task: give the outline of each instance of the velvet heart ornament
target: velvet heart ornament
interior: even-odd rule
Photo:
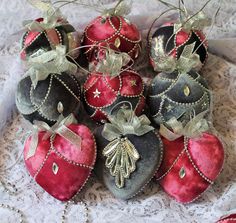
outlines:
[[[100,73],[92,73],[88,76],[87,80],[84,85],[84,89],[83,96],[85,109],[92,119],[99,122],[106,122],[108,119],[108,115],[113,109],[117,104],[124,105],[121,103],[128,104],[124,102],[130,102],[137,116],[141,114],[145,106],[144,88],[144,84],[142,79],[139,74],[132,70],[126,70],[121,72],[118,76],[112,77],[108,75]]]
[[[127,19],[121,16],[106,16],[108,17],[99,16],[90,23],[85,29],[83,36],[82,45],[86,46],[85,53],[89,62],[93,61],[95,57],[94,53],[95,54],[99,54],[100,48],[95,45],[101,46],[99,45],[105,43],[106,46],[116,47],[119,51],[128,53],[132,59],[137,59],[140,53],[141,45],[141,35],[136,26]]]
[[[208,133],[203,133],[201,137],[189,139],[182,137],[174,141],[170,141],[164,138],[163,137],[164,155],[162,164],[156,175],[156,177],[162,187],[168,194],[179,202],[184,203],[189,203],[197,199],[215,180],[220,173],[221,172],[224,160],[224,151],[223,146],[217,137]]]
[[[160,137],[152,131],[141,136],[133,135],[135,134],[126,135],[120,139],[124,149],[121,155],[125,158],[129,159],[131,163],[136,167],[134,168],[126,168],[132,170],[129,175],[127,179],[125,179],[123,186],[117,186],[117,179],[111,175],[111,170],[107,169],[106,163],[113,157],[106,157],[104,154],[104,148],[112,148],[112,143],[119,143],[117,139],[109,143],[102,135],[102,131],[103,127],[99,127],[95,133],[98,149],[98,158],[95,169],[95,173],[98,177],[105,185],[115,197],[125,200],[129,199],[135,196],[143,190],[153,177],[160,165],[162,158],[162,143]],[[133,157],[130,152],[135,150],[135,154]],[[112,159],[119,165],[118,157],[117,160]],[[116,154],[120,153],[119,152],[117,147]],[[128,149],[127,153],[125,153],[125,149]]]
[[[72,52],[70,54],[74,59],[78,57],[78,50],[71,51],[74,49],[78,48],[80,44],[78,32],[75,30],[73,26],[68,23],[69,22],[62,20],[64,21],[58,21],[58,23],[55,27],[46,29],[38,30],[29,30],[23,35],[22,42],[21,46],[22,50],[20,55],[22,60],[26,60],[32,55],[38,51],[38,50],[46,52],[52,50],[53,48],[54,50],[57,45],[62,45],[66,46],[67,52]],[[34,20],[40,24],[45,20],[43,18],[39,18],[39,19]]]
[[[72,124],[67,127],[69,129],[81,138],[81,148],[79,148],[58,134],[52,136],[46,140],[44,140],[45,132],[38,132],[38,145],[35,154],[29,158],[28,156],[31,146],[32,140],[32,136],[28,138],[25,144],[24,153],[25,164],[30,174],[41,187],[51,195],[57,199],[63,201],[67,201],[74,197],[84,186],[87,181],[94,166],[96,157],[96,144],[92,133],[87,127],[83,125]]]

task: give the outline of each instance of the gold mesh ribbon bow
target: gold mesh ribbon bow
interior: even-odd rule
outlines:
[[[26,63],[27,67],[30,69],[26,72],[25,77],[30,76],[34,88],[36,88],[38,81],[41,81],[47,79],[47,77],[51,74],[56,74],[60,75],[63,72],[68,72],[71,74],[75,74],[77,71],[77,66],[66,59],[66,47],[62,45],[58,45],[55,50],[53,50],[46,52],[40,50],[31,56],[29,58]]]
[[[171,56],[166,53],[164,47],[163,36],[160,36],[153,39],[153,46],[151,51],[151,55],[154,61],[155,66],[154,69],[156,71],[161,71],[169,73],[171,73],[176,70],[180,72],[181,73],[185,73],[189,72],[192,68],[198,67],[200,63],[201,64],[199,56],[194,50],[196,42],[193,43],[185,46],[178,60]]]
[[[27,0],[32,6],[38,9],[43,12],[43,20],[44,21],[40,22],[33,20],[27,20],[23,22],[23,26],[32,31],[40,31],[38,32],[48,29],[50,29],[62,24],[62,22],[67,23],[65,22],[66,20],[65,19],[58,8],[55,8],[52,4],[50,0],[46,1],[46,2],[39,0]]]
[[[34,129],[32,133],[30,147],[26,157],[26,160],[34,156],[36,152],[38,144],[38,137],[39,131],[45,131],[45,133],[43,137],[43,140],[47,140],[50,136],[58,134],[68,141],[69,142],[74,145],[78,148],[81,149],[81,137],[76,134],[71,130],[66,126],[68,126],[72,124],[76,124],[78,122],[77,121],[72,113],[69,116],[65,118],[61,115],[56,123],[51,127],[46,123],[42,121],[35,121],[33,127]]]
[[[100,59],[98,63],[95,65],[94,63],[90,63],[89,68],[90,71],[95,72],[93,71],[105,74],[109,74],[109,76],[113,77],[118,76],[121,72],[123,67],[127,65],[131,61],[131,57],[126,53],[117,53],[113,50],[109,48],[107,49],[106,50],[106,54],[104,59]]]
[[[207,131],[209,129],[209,125],[207,120],[204,118],[206,115],[208,111],[207,109],[206,111],[202,112],[195,116],[184,126],[183,125],[183,124],[174,117],[170,119],[170,120],[166,122],[166,125],[169,126],[172,131],[169,130],[165,125],[161,124],[160,127],[160,134],[166,138],[170,141],[173,141],[183,136],[190,138],[195,138],[201,136],[202,133]]]

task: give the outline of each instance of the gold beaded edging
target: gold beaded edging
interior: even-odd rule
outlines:
[[[120,84],[119,90],[117,91],[117,95],[118,96],[120,95],[120,91],[122,87],[122,81],[121,74],[124,72],[129,72],[135,74],[141,78],[143,87],[142,90],[142,92],[140,94],[132,96],[128,95],[123,95],[124,97],[131,98],[138,98],[143,96],[144,97],[143,93],[145,88],[145,85],[141,77],[138,73],[133,70],[129,70],[125,71],[124,70],[117,76],[119,76]],[[90,104],[87,100],[86,96],[86,92],[97,82],[98,78],[89,86],[90,87],[84,88],[83,95],[84,93],[84,99],[87,104],[87,105],[96,110],[100,110],[106,108],[107,108],[113,104],[117,99],[117,96],[112,102],[107,105],[99,107],[96,107]],[[111,89],[109,83],[108,85],[107,81],[104,81],[107,87],[113,91],[115,94],[116,92],[112,89]],[[90,76],[88,76],[86,81],[88,81],[88,80]]]
[[[160,136],[154,131],[153,131],[159,140],[160,148],[160,158],[157,166],[157,170],[155,171],[153,175],[143,186],[139,191],[127,199],[131,199],[133,198],[143,191],[153,178],[155,177],[156,173],[160,167],[162,163],[163,159],[163,144]]]
[[[214,184],[214,181],[212,181],[205,176],[197,167],[192,160],[190,155],[188,149],[189,138],[185,137],[184,138],[184,148],[178,156],[171,166],[162,176],[157,179],[157,181],[159,181],[165,177],[173,168],[174,166],[178,161],[183,154],[186,153],[187,156],[193,166],[193,167],[202,179],[209,183],[209,184],[206,189],[195,198],[190,201],[186,202],[181,202],[177,200],[174,198],[178,203],[182,203],[187,204],[191,203],[198,199],[210,186]],[[222,165],[221,169],[215,179],[219,176],[222,171],[223,167],[223,165]]]
[[[90,38],[87,33],[89,28],[95,24],[95,23],[100,22],[101,22],[102,18],[103,17],[99,17],[96,19],[86,27],[83,35],[86,38],[92,43],[94,44],[92,45],[98,45],[98,44],[103,42],[107,42],[116,37],[117,36],[118,36],[123,39],[127,41],[128,42],[135,44],[131,50],[127,53],[130,55],[137,49],[137,45],[140,46],[141,40],[141,36],[139,33],[139,39],[135,41],[130,39],[129,39],[120,33],[121,30],[123,25],[122,20],[120,16],[117,16],[118,20],[119,18],[120,25],[119,23],[119,27],[117,30],[116,28],[112,22],[110,17],[108,17],[108,21],[111,26],[114,30],[115,31],[114,34],[107,38],[106,39],[97,41]],[[94,47],[91,47],[86,51],[85,52],[87,59],[89,59],[88,57],[88,53],[92,51],[95,47],[96,46],[92,46]]]
[[[55,122],[58,120],[56,119],[51,119],[44,114],[41,109],[42,107],[45,103],[46,102],[51,91],[52,84],[53,80],[54,79],[58,80],[66,89],[79,103],[80,105],[80,98],[81,94],[80,85],[79,86],[77,79],[73,76],[75,75],[69,75],[74,81],[79,90],[79,94],[77,97],[75,94],[65,83],[65,82],[60,79],[57,75],[53,74],[51,74],[50,77],[49,85],[45,96],[39,105],[35,104],[32,97],[33,97],[33,92],[34,88],[32,83],[31,82],[30,95],[30,101],[34,108],[33,112],[28,113],[21,113],[24,115],[29,115],[34,113],[34,112],[38,112],[43,118],[51,122]]]

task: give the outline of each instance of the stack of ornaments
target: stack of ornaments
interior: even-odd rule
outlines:
[[[220,140],[210,132],[208,119],[210,115],[211,94],[206,82],[197,70],[205,64],[207,57],[207,42],[202,31],[204,27],[209,25],[209,21],[201,11],[192,16],[180,8],[181,20],[174,23],[162,24],[149,39],[150,62],[156,72],[150,87],[145,86],[141,76],[132,67],[142,50],[141,35],[136,26],[125,17],[131,11],[125,1],[120,0],[115,7],[107,10],[100,16],[94,19],[86,28],[80,42],[76,31],[50,3],[33,4],[45,13],[43,17],[25,24],[28,30],[23,37],[21,56],[28,70],[19,83],[16,96],[16,104],[20,113],[33,124],[32,134],[26,141],[24,151],[25,164],[30,174],[40,186],[55,198],[64,201],[72,200],[81,190],[89,178],[91,172],[94,168],[95,173],[115,197],[127,200],[141,192],[154,176],[166,192],[179,202],[188,203],[199,197],[215,180],[221,171],[224,158],[224,151]],[[81,101],[87,113],[97,124],[93,133],[85,126],[77,123],[81,119],[79,111]],[[79,74],[80,58],[88,59],[89,67],[82,70],[89,70],[87,79],[81,88],[81,78]],[[145,114],[150,114],[150,121]],[[79,58],[79,48],[82,52]]]

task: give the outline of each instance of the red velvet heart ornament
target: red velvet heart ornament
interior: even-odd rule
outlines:
[[[195,46],[194,50],[198,50],[195,52],[199,55],[202,66],[204,65],[207,59],[208,55],[208,43],[204,34],[201,30],[191,30],[189,33],[184,31],[185,30],[180,30],[176,33],[174,33],[174,24],[172,23],[166,23],[161,27],[157,29],[150,40],[149,44],[150,48],[156,47],[155,46],[155,44],[152,40],[159,37],[163,36],[163,40],[164,48],[165,49],[167,54],[172,56],[177,59],[179,59],[180,55],[182,54],[183,50],[186,45],[189,45],[195,42]],[[153,67],[155,67],[155,63],[153,59],[151,52],[150,55],[150,62]]]
[[[100,49],[93,45],[97,45],[105,43],[106,46],[116,47],[119,51],[128,53],[132,59],[136,59],[139,55],[141,47],[141,35],[136,26],[129,21],[125,18],[121,16],[109,16],[105,18],[101,16],[99,16],[90,23],[85,29],[83,36],[82,45],[86,46],[85,53],[89,62],[93,62],[95,57],[94,53],[97,54]]]
[[[41,31],[33,31],[29,30],[23,35],[22,42],[22,50],[20,55],[22,60],[25,60],[30,56],[39,50],[49,51],[53,49],[58,45],[61,44],[66,46],[67,52],[69,52],[76,48],[80,46],[79,36],[74,27],[65,21],[58,21],[58,26],[54,28],[48,29]],[[76,51],[71,52],[70,54],[73,58],[77,58],[78,56],[78,51],[74,50]],[[39,18],[35,20],[40,23],[43,22],[43,18]]]
[[[116,104],[127,101],[131,103],[137,116],[141,114],[145,106],[145,98],[143,94],[144,90],[144,84],[142,79],[139,74],[132,70],[127,70],[122,72],[122,73],[115,77],[111,77],[107,75],[99,73],[92,73],[88,76],[87,80],[84,85],[84,102],[85,108],[90,117],[99,122],[103,122],[107,121],[108,114],[110,113]]]
[[[187,143],[183,136],[174,141],[170,141],[164,138],[163,137],[164,155],[162,164],[156,175],[156,177],[163,188],[168,194],[179,202],[184,203],[189,203],[197,199],[215,180],[219,174],[221,172],[224,160],[224,152],[223,145],[217,137],[208,133],[204,133],[200,138],[191,138]]]
[[[72,124],[66,127],[81,137],[81,148],[77,147],[59,135],[56,135],[54,139],[52,137],[46,140],[42,140],[45,132],[39,132],[38,137],[38,144],[36,152],[33,156],[27,159],[32,137],[28,138],[25,144],[24,153],[25,164],[30,174],[41,187],[51,195],[57,199],[63,201],[67,201],[74,197],[84,186],[87,181],[94,166],[96,158],[96,145],[93,134],[91,132],[87,127],[83,125]]]
[[[236,214],[230,214],[232,215],[225,216],[218,221],[216,222],[219,223],[236,223]]]

